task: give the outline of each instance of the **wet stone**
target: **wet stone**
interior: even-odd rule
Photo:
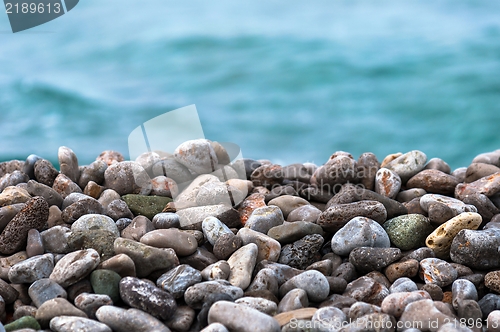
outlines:
[[[46,278],[44,279],[40,279],[32,283],[28,290],[29,295],[36,307],[40,307],[43,303],[51,299],[58,298],[67,298],[67,294],[63,287],[51,279]]]
[[[433,230],[428,220],[425,216],[418,214],[411,214],[407,215],[403,215],[386,221],[383,226],[393,244],[402,250],[408,250],[417,248],[423,246],[427,237]]]
[[[317,224],[323,227],[327,231],[334,233],[347,224],[351,220],[356,217],[365,217],[376,221],[381,224],[387,219],[387,211],[382,203],[375,201],[358,201],[360,202],[355,202],[343,204],[333,205],[323,212],[322,212],[317,221]]]
[[[156,214],[161,213],[167,204],[173,200],[168,197],[136,195],[129,194],[121,197],[126,202],[129,208],[134,215],[142,215],[146,217],[151,220]]]
[[[389,198],[394,199],[400,190],[402,183],[401,179],[398,174],[386,168],[381,168],[376,172],[374,191],[380,194]]]
[[[356,268],[359,272],[364,273],[375,271],[379,271],[390,264],[398,260],[402,257],[401,250],[397,248],[381,248],[363,247],[359,247],[352,250],[349,255],[349,260]]]
[[[154,227],[157,229],[180,228],[180,221],[179,216],[175,213],[166,212],[164,213],[159,213],[154,216],[152,220]]]
[[[68,254],[58,261],[50,275],[50,279],[54,280],[62,286],[65,287],[69,286],[85,278],[92,270],[96,268],[100,261],[99,254],[95,249],[86,249],[72,252]]]
[[[232,233],[225,233],[219,236],[216,241],[213,248],[213,254],[219,259],[227,259],[237,250],[244,244],[241,238],[235,235],[231,232]]]
[[[351,282],[347,285],[346,289],[343,294],[344,296],[348,296],[360,301],[380,306],[385,297],[387,297],[390,293],[388,289],[385,286],[371,278],[363,276]]]
[[[154,271],[168,270],[179,264],[179,261],[173,249],[169,248],[157,248],[140,243],[129,239],[117,238],[114,242],[114,249],[116,254],[125,254],[133,260],[136,268],[136,273],[139,278],[148,276],[150,274]]]
[[[443,287],[452,284],[456,280],[457,276],[457,271],[447,262],[443,260],[436,258],[426,258],[420,262],[421,273],[423,277],[422,279],[427,283],[432,283],[436,284],[441,287]]]
[[[347,256],[355,247],[373,247],[388,248],[390,245],[390,241],[387,234],[380,224],[373,220],[363,217],[356,217],[351,220],[332,237],[331,244],[332,250],[336,255]]]
[[[451,175],[445,173],[441,171],[433,169],[428,169],[420,172],[408,180],[406,187],[409,188],[421,188],[425,190],[430,193],[440,194],[447,195],[453,195],[455,188],[459,183],[458,179]]]
[[[176,298],[181,298],[186,290],[191,286],[196,284],[202,281],[201,273],[197,270],[188,265],[183,264],[176,267],[165,273],[158,278],[157,282],[157,286],[162,289],[172,294]]]
[[[12,254],[25,248],[27,241],[27,236],[30,229],[34,229],[41,230],[46,224],[48,217],[49,207],[46,201],[40,197],[36,197],[31,199],[21,211],[9,222],[0,235],[0,253],[7,255]]]
[[[160,320],[141,310],[135,309],[129,309],[127,310],[122,308],[111,306],[102,306],[97,310],[96,315],[97,319],[108,326],[114,331],[123,332],[127,331],[144,332],[152,331],[159,332],[171,332]]]
[[[166,320],[172,317],[177,307],[174,297],[169,293],[160,289],[148,282],[132,277],[125,277],[120,282],[119,287],[121,299],[127,304],[134,308],[144,311],[159,319]]]
[[[142,237],[155,229],[153,224],[147,217],[143,216],[137,216],[132,220],[130,224],[121,231],[121,237],[137,241],[139,241]]]
[[[324,238],[318,234],[314,234],[310,235],[307,235],[291,244],[288,244],[282,247],[278,262],[282,264],[286,264],[292,267],[303,270],[308,266],[313,263],[316,257],[324,242]]]

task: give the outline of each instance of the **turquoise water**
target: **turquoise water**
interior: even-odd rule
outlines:
[[[337,150],[349,151],[356,157],[363,152],[372,151],[382,160],[386,154],[420,149],[430,157],[441,157],[454,168],[467,165],[477,153],[500,149],[500,2],[487,0],[465,1],[330,1],[256,1],[241,3],[233,1],[176,1],[150,0],[143,2],[132,0],[108,1],[84,0],[69,13],[49,23],[20,33],[12,34],[6,14],[0,14],[0,160],[23,159],[32,152],[54,161],[60,144],[69,146],[76,152],[82,164],[89,163],[103,150],[112,148],[128,155],[127,138],[133,129],[151,118],[187,105],[196,104],[206,137],[213,140],[234,142],[240,146],[244,157],[266,158],[282,164],[308,161],[322,164]]]

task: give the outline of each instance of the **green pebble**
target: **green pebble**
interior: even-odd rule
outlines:
[[[146,196],[142,195],[129,194],[121,197],[126,203],[131,211],[136,215],[143,215],[152,220],[155,215],[162,212],[166,205],[170,202],[172,202],[172,199],[168,197],[154,196]]]
[[[102,294],[107,295],[110,297],[114,304],[118,303],[120,301],[119,284],[122,277],[117,273],[115,271],[103,269],[99,269],[93,271],[90,276],[90,281],[93,289],[96,294]]]
[[[383,227],[386,231],[392,243],[397,247],[404,251],[419,248],[425,246],[425,241],[427,237],[433,230],[433,228],[427,218],[420,214],[409,214],[407,215],[403,215],[390,219],[383,224]]]
[[[6,332],[13,331],[21,329],[30,328],[36,330],[40,330],[41,328],[40,324],[38,322],[34,317],[30,316],[25,316],[15,320],[15,321],[4,326]]]

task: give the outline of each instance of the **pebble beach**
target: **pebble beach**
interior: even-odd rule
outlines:
[[[323,165],[305,164],[277,165],[268,160],[232,159],[222,144],[204,139],[183,142],[172,154],[160,151],[144,153],[134,161],[125,161],[121,152],[105,150],[90,165],[80,166],[76,154],[68,147],[59,147],[58,166],[38,155],[0,163],[0,331],[178,332],[191,331],[217,332],[340,331],[436,331],[441,332],[500,331],[500,150],[479,154],[465,167],[451,169],[444,159],[428,158],[422,150],[391,154],[380,159],[369,151],[356,158],[348,152],[336,151]]]

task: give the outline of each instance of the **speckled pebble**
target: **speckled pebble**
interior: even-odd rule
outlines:
[[[201,272],[197,270],[188,265],[183,264],[178,266],[163,274],[158,278],[157,282],[157,286],[166,291],[170,292],[175,298],[179,298],[183,296],[185,291],[191,286],[196,284],[202,281],[202,277]]]
[[[402,257],[401,250],[397,248],[383,248],[361,247],[357,247],[352,250],[349,255],[349,260],[356,268],[359,272],[363,273],[367,273],[373,271],[379,271],[390,264],[398,260]]]
[[[432,283],[436,284],[441,287],[443,287],[452,284],[456,280],[457,276],[457,272],[452,265],[445,261],[437,258],[426,258],[420,262],[421,274],[425,283]]]
[[[262,233],[266,234],[272,228],[276,226],[282,225],[284,222],[284,217],[282,212],[280,208],[276,206],[268,206],[264,207],[260,207],[254,210],[246,222],[245,227],[249,228]]]
[[[346,256],[356,247],[373,247],[388,248],[390,245],[390,240],[385,230],[376,221],[363,217],[356,217],[352,219],[334,235],[331,241],[331,247],[333,252],[337,255]]]
[[[402,250],[408,250],[418,248],[424,245],[427,237],[432,231],[433,229],[428,220],[425,216],[418,214],[410,214],[396,217],[385,222],[383,226],[393,244]]]
[[[382,168],[377,171],[375,179],[375,184],[374,188],[376,192],[386,197],[394,199],[400,190],[402,183],[400,176],[396,173],[386,168]]]

